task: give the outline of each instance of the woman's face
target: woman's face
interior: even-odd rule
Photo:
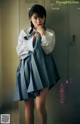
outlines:
[[[38,27],[38,26],[43,25],[45,21],[45,17],[41,18],[42,17],[39,17],[35,12],[30,19],[30,22],[31,20],[33,24],[35,29],[39,28]]]

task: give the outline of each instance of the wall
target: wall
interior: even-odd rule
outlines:
[[[12,99],[13,91],[15,87],[16,70],[18,62],[18,58],[16,52],[16,47],[18,39],[19,31],[19,0],[0,0],[0,113],[9,113],[11,118],[11,121],[10,121],[12,124],[15,123],[19,124],[19,103],[16,103],[12,102]]]
[[[2,81],[2,71],[1,66],[2,68],[1,63],[2,65],[1,60],[2,62],[1,53],[1,0],[0,3],[0,108],[2,104],[2,99],[1,95],[2,93],[2,83],[1,85]]]
[[[6,101],[10,96],[11,98],[11,93],[14,87],[15,83],[15,74],[18,60],[16,52],[16,47],[18,36],[19,31],[18,14],[18,4],[17,0],[6,0],[8,1],[4,0],[2,2],[2,24],[1,22],[2,28],[1,32],[2,36],[1,34],[2,40],[2,53],[1,51],[2,57],[2,71],[3,69],[2,76],[3,91],[2,95],[3,93],[3,102],[4,100]],[[6,98],[5,94],[7,94],[8,98]]]

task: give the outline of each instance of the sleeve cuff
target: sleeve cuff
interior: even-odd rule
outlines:
[[[44,43],[46,43],[47,39],[45,35],[43,35],[41,41]]]

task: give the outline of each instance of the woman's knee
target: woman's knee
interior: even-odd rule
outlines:
[[[34,100],[32,99],[31,99],[24,101],[25,103],[25,108],[31,110],[35,109],[34,108]]]
[[[44,102],[36,104],[36,108],[38,112],[42,112],[41,113],[45,111],[45,103]]]
[[[37,111],[42,112],[45,110],[46,99],[48,90],[48,88],[44,88],[46,89],[43,89],[38,97],[36,97],[36,107]]]

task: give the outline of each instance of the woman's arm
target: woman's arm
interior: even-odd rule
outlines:
[[[20,56],[21,56],[28,53],[29,51],[33,51],[32,43],[33,37],[29,40],[25,40],[25,38],[23,37],[27,36],[26,32],[23,30],[22,29],[18,38],[18,43],[16,49],[17,54]]]
[[[52,52],[54,48],[55,44],[55,32],[51,30],[47,29],[45,35],[43,35],[41,41],[41,45],[45,53],[48,54]]]

